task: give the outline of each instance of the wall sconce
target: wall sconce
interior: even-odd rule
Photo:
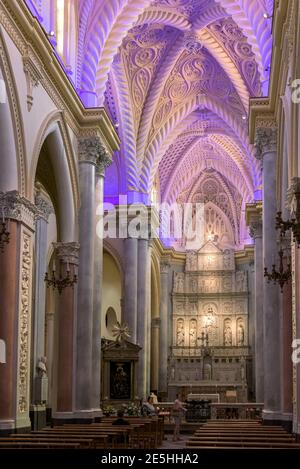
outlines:
[[[273,281],[275,285],[277,282],[280,286],[281,290],[282,293],[284,284],[288,282],[292,276],[291,267],[290,263],[287,265],[287,269],[285,271],[283,264],[283,249],[281,248],[279,252],[280,263],[279,264],[279,269],[277,272],[275,263],[272,265],[272,269],[271,273],[269,273],[267,268],[264,269],[264,277],[267,277],[269,284],[272,280]]]
[[[278,212],[276,218],[276,229],[280,229],[281,235],[284,235],[287,230],[292,230],[294,242],[297,242],[299,249],[300,245],[300,191],[295,192],[296,206],[296,210],[292,212],[291,219],[284,221],[282,218],[282,212]]]
[[[62,277],[61,271],[58,278],[56,277],[55,268],[55,264],[53,264],[52,276],[50,279],[48,276],[48,272],[46,272],[44,280],[47,284],[47,288],[51,286],[52,286],[53,289],[57,289],[60,295],[65,287],[74,287],[74,284],[76,284],[78,279],[76,274],[73,275],[72,279],[70,273],[69,263],[67,263],[67,267],[66,276]]]
[[[4,208],[2,211],[2,220],[0,230],[0,252],[4,253],[4,248],[5,244],[8,244],[10,240],[9,223],[9,218],[8,221],[5,219],[4,212]]]

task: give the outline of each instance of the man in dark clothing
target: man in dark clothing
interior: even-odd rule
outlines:
[[[117,416],[118,418],[112,422],[112,425],[130,425],[130,423],[122,417],[124,417],[124,411],[123,409],[119,409],[117,412]]]

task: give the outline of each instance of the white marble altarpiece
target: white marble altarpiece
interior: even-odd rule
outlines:
[[[169,386],[185,386],[205,392],[218,389],[225,396],[227,390],[233,388],[237,389],[238,400],[243,401],[247,399],[247,377],[251,364],[251,358],[248,343],[248,286],[247,271],[237,270],[235,264],[234,250],[221,250],[213,242],[208,242],[197,252],[193,251],[187,252],[185,272],[174,272],[172,300],[172,352],[169,362]]]

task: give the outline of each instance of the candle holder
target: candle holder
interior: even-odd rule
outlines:
[[[264,278],[265,276],[268,280],[268,284],[269,283],[273,280],[274,284],[278,283],[280,285],[281,291],[282,292],[283,292],[283,288],[285,284],[286,283],[290,280],[292,276],[291,267],[290,263],[286,265],[288,266],[287,267],[286,271],[284,268],[283,261],[283,249],[281,248],[279,252],[279,257],[280,261],[279,264],[279,268],[280,269],[276,270],[276,265],[274,264],[272,265],[272,269],[271,273],[269,273],[267,268],[264,269]]]
[[[4,251],[5,244],[9,244],[10,240],[10,233],[8,229],[7,223],[4,217],[3,218],[1,223],[0,232],[0,252],[3,253]]]
[[[71,276],[69,266],[67,266],[66,277],[62,277],[61,270],[58,279],[56,276],[55,269],[52,270],[52,277],[50,278],[49,279],[48,272],[46,272],[44,280],[47,284],[47,288],[51,286],[54,290],[57,289],[59,294],[61,294],[64,289],[68,287],[74,287],[74,284],[76,284],[78,280],[77,276],[75,273],[72,278]]]

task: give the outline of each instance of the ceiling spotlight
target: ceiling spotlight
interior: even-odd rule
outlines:
[[[49,32],[49,36],[54,37],[55,36],[55,32],[53,30]]]
[[[242,118],[244,121],[247,120],[247,116],[245,115],[243,115]]]
[[[119,123],[117,121],[115,124],[115,128],[118,129],[119,127]]]
[[[269,15],[266,11],[263,15],[264,19],[271,19],[272,17],[273,16]]]

